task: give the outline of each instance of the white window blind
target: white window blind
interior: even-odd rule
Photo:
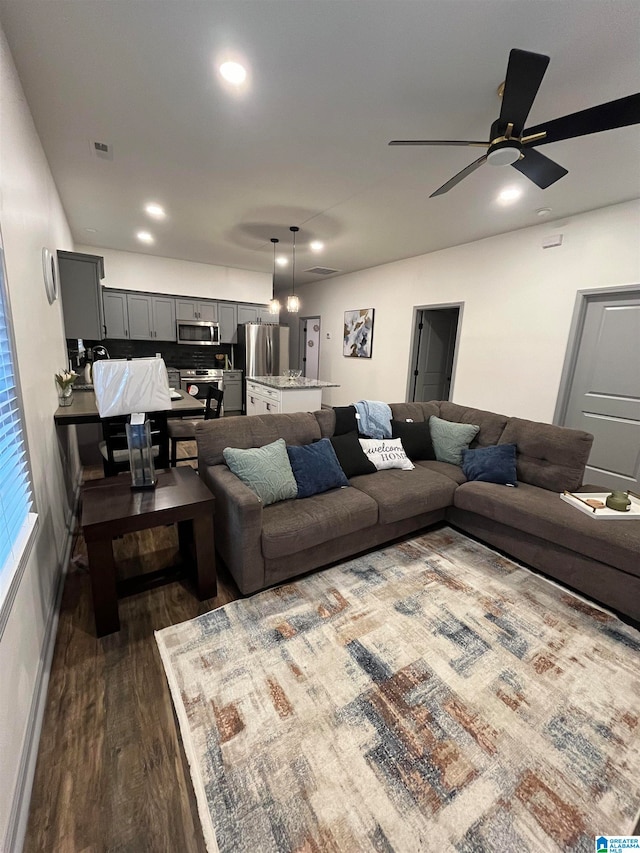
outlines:
[[[34,521],[31,516],[32,498],[27,455],[25,446],[13,354],[4,277],[5,270],[3,253],[0,246],[0,600],[18,564]]]

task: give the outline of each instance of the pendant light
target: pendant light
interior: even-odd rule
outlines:
[[[276,238],[270,238],[273,245],[273,268],[272,291],[272,298],[269,304],[269,313],[273,315],[279,315],[281,306],[279,301],[275,297],[276,262],[276,244],[280,241]]]
[[[289,230],[293,233],[292,269],[292,290],[287,300],[287,311],[290,313],[297,313],[300,308],[300,300],[295,294],[295,256],[296,234],[300,229],[296,226],[291,226]]]

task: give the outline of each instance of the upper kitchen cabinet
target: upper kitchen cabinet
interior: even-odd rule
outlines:
[[[230,303],[218,303],[218,319],[220,330],[220,342],[230,344],[237,343],[238,309],[239,305]]]
[[[66,338],[85,338],[89,340],[102,340],[105,336],[101,281],[104,277],[103,257],[67,251],[58,251],[59,276]]]
[[[238,307],[238,325],[257,322],[268,323],[278,323],[279,319],[276,315],[272,315],[269,310],[269,306],[259,305],[252,305],[240,304]]]
[[[116,291],[104,289],[103,294],[105,337],[112,339],[121,339],[128,338],[129,334],[129,323],[128,316],[127,295],[125,291]]]
[[[128,336],[131,340],[175,340],[176,333],[175,316],[175,301],[172,297],[153,296],[145,294],[127,293]]]
[[[179,298],[175,300],[176,312],[176,319],[183,320],[197,320],[211,322],[218,322],[218,303],[213,301],[205,300],[191,300]]]

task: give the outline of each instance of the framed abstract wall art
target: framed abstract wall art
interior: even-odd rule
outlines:
[[[374,308],[345,311],[344,316],[343,356],[353,358],[371,358],[372,352],[372,341],[374,318]]]

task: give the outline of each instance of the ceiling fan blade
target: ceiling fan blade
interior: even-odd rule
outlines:
[[[487,155],[483,155],[457,174],[429,196],[431,198],[441,195],[447,192],[482,165],[487,159]]]
[[[478,146],[488,148],[489,142],[450,140],[393,140],[388,143],[389,146]]]
[[[545,73],[550,60],[548,56],[512,48],[510,52],[499,120],[501,125],[513,123],[512,136],[520,137],[525,123]]]
[[[542,189],[545,189],[567,174],[568,170],[553,161],[533,148],[524,148],[522,158],[511,165]]]
[[[640,123],[640,93],[637,93],[562,117],[542,125],[526,129],[522,135],[526,136],[540,132],[546,132],[546,136],[540,140],[530,143],[536,147],[545,144]]]

